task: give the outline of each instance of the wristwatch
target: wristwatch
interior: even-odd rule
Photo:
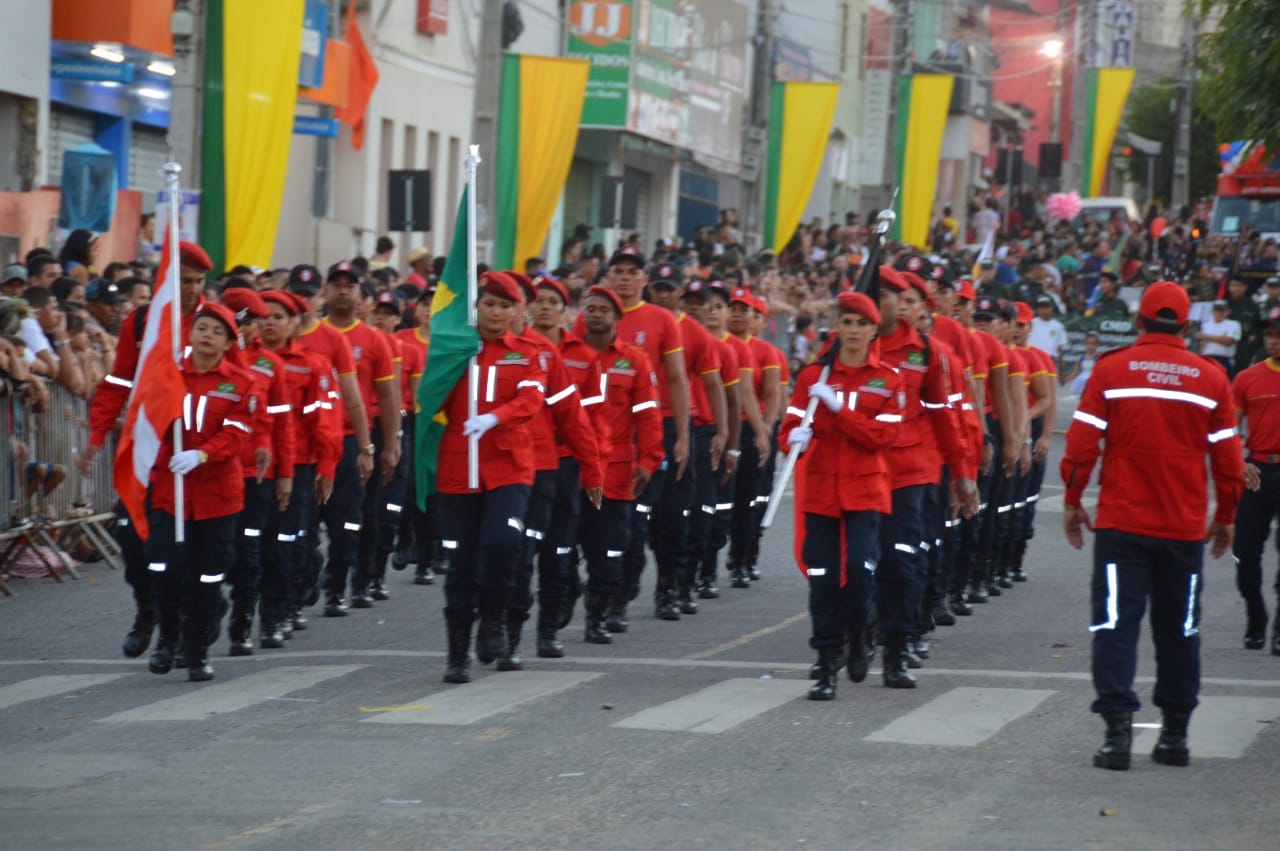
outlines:
[[[363,447],[363,452],[368,455],[372,457],[376,454],[376,448],[375,444],[371,443]]]

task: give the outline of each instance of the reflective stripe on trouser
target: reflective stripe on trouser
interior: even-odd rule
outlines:
[[[391,480],[381,486],[380,494],[374,508],[378,524],[371,578],[380,580],[385,577],[387,564],[390,554],[398,548],[403,548],[405,541],[396,539],[402,535],[402,519],[407,515],[409,479],[413,474],[412,440],[409,436],[412,425],[404,427],[400,442],[401,450],[400,458]]]
[[[275,479],[264,479],[261,483],[252,478],[244,478],[244,508],[237,517],[235,544],[235,555],[226,574],[227,583],[231,586],[230,597],[235,601],[254,605],[259,597],[259,587],[263,568],[264,540],[270,516],[274,512],[275,494]]]
[[[879,556],[879,529],[881,514],[870,511],[845,513],[841,518],[804,514],[805,538],[802,555],[809,579],[809,608],[812,632],[810,643],[812,648],[839,647],[844,643],[846,629],[865,629],[876,566]],[[841,586],[841,539],[843,523],[846,582]]]
[[[510,595],[508,607],[521,612],[528,612],[532,605],[532,580],[534,561],[546,539],[546,530],[550,524],[557,494],[558,468],[551,470],[536,470],[534,484],[531,490],[524,518],[525,531],[522,548],[510,576]]]
[[[623,576],[620,594],[630,601],[639,593],[640,577],[646,562],[646,545],[651,546],[658,561],[659,583],[663,581],[663,552],[669,559],[684,546],[684,532],[686,521],[680,509],[662,512],[663,521],[660,532],[656,531],[651,539],[650,531],[660,529],[655,523],[663,508],[667,492],[668,478],[677,491],[691,486],[692,480],[689,470],[681,480],[674,479],[675,468],[671,460],[674,454],[675,424],[669,416],[663,419],[663,440],[665,459],[637,500],[632,515],[632,526],[622,563]]]
[[[555,498],[550,519],[538,558],[538,600],[540,607],[549,610],[556,609],[568,599],[570,588],[573,584],[570,579],[571,571],[576,571],[576,549],[579,539],[580,517],[584,501],[580,479],[579,465],[575,459],[569,457],[560,459],[555,488]],[[630,534],[628,527],[622,533]]]
[[[926,485],[923,510],[924,523],[922,539],[930,546],[925,556],[926,572],[925,591],[921,609],[922,616],[946,598],[955,554],[954,546],[949,540],[947,521],[950,515],[950,473],[948,467],[943,467],[940,485]]]
[[[582,501],[582,521],[580,529],[581,542],[587,559],[587,590],[591,593],[611,595],[619,592],[622,575],[621,553],[625,551],[635,502],[604,498],[599,511],[588,501]]]
[[[235,551],[236,515],[196,521],[188,518],[185,523],[185,543],[175,543],[175,515],[153,509],[149,514],[150,534],[145,546],[146,558],[151,569],[153,598],[156,609],[182,613],[188,627],[206,630],[206,640],[211,643],[223,611],[222,582],[227,565],[233,562]]]
[[[1197,706],[1200,677],[1199,636],[1200,596],[1203,588],[1203,541],[1177,541],[1143,536],[1102,528],[1096,532],[1091,592],[1092,672],[1096,696],[1091,709],[1098,713],[1135,713],[1142,705],[1133,687],[1142,617],[1149,597],[1151,629],[1156,655],[1156,682],[1153,694],[1153,705],[1172,712],[1190,712]]]
[[[750,548],[746,558],[746,563],[753,566],[758,563],[760,542],[763,534],[761,524],[771,499],[778,456],[778,428],[776,425],[770,439],[770,457],[760,472],[758,480],[756,504],[752,519],[752,535]]]
[[[924,509],[925,485],[912,485],[892,491],[892,513],[880,521],[880,558],[875,574],[875,591],[879,627],[882,631],[912,634],[919,631],[926,572],[924,559],[919,547],[924,531]]]
[[[311,555],[314,543],[308,532],[316,503],[315,482],[316,464],[299,464],[294,467],[293,487],[289,503],[284,511],[272,510],[264,538],[264,561],[260,587],[262,598],[273,603],[280,602],[300,603],[303,590],[313,585],[317,577],[311,575]]]
[[[381,513],[386,501],[384,497],[385,486],[382,481],[381,458],[385,444],[379,417],[371,426],[371,439],[374,445],[373,472],[365,483],[360,510],[360,528],[358,533],[357,554],[354,570],[351,579],[352,590],[367,588],[369,582],[385,573],[385,556],[382,560],[382,572],[375,563],[379,552],[379,542],[381,527]]]
[[[1017,512],[1013,537],[1014,541],[1030,541],[1034,536],[1034,525],[1036,510],[1047,466],[1047,459],[1043,461],[1033,461],[1024,494],[1019,498],[1025,502],[1025,506]],[[1034,445],[1042,436],[1044,428],[1044,416],[1032,421],[1031,436]]]
[[[711,446],[716,430],[714,425],[698,425],[691,428],[691,451],[690,472],[694,473],[693,489],[684,507],[688,512],[688,523],[686,543],[682,557],[677,561],[676,582],[680,586],[691,585],[701,570],[715,518],[718,489],[716,474],[711,467]]]
[[[150,572],[147,568],[148,563],[145,552],[145,545],[137,535],[134,525],[130,520],[122,502],[117,504],[114,510],[118,517],[113,534],[115,539],[121,550],[125,568],[125,579],[131,588],[138,609],[149,609],[153,605]]]
[[[759,455],[755,446],[754,433],[748,424],[743,423],[739,448],[741,452],[731,490],[733,506],[729,524],[729,550],[727,566],[730,570],[748,565],[755,534],[754,521],[760,480]]]
[[[326,526],[329,544],[324,583],[326,593],[333,595],[345,594],[348,572],[355,562],[357,552],[364,494],[364,486],[358,475],[357,462],[359,448],[353,434],[343,437],[343,454],[337,466],[332,494],[327,502],[319,508],[318,514]]]
[[[450,562],[445,581],[446,614],[451,622],[471,622],[478,611],[483,596],[505,599],[509,591],[510,571],[524,543],[524,526],[522,520],[527,510],[530,488],[526,485],[510,485],[474,494],[436,494],[439,517]]]

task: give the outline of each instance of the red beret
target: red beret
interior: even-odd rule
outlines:
[[[1016,311],[1016,320],[1018,324],[1030,324],[1034,316],[1034,309],[1027,303],[1019,301],[1014,303]]]
[[[857,313],[877,324],[881,321],[881,315],[878,306],[867,294],[859,292],[841,292],[837,298],[837,303],[842,313]]]
[[[268,290],[260,294],[264,303],[275,303],[284,308],[290,315],[297,316],[305,312],[306,306],[300,297],[290,292],[279,290]]]
[[[614,307],[620,317],[626,313],[621,298],[612,290],[602,286],[594,285],[588,289],[585,297],[598,296],[607,299]]]
[[[193,242],[185,241],[180,241],[179,245],[180,255],[180,265],[187,266],[205,272],[213,271],[214,264],[205,250],[199,245]]]
[[[222,295],[222,303],[234,313],[238,324],[242,324],[246,319],[256,317],[264,317],[268,315],[268,310],[265,302],[261,296],[251,289],[240,287],[234,287],[225,290]]]
[[[915,288],[927,299],[931,294],[928,285],[922,277],[915,272],[907,271],[898,272],[907,284],[908,288]]]
[[[897,293],[905,292],[909,288],[909,284],[900,272],[887,265],[882,265],[878,268],[880,284]]]
[[[510,276],[517,284],[524,295],[524,299],[526,303],[530,303],[536,299],[536,290],[531,277],[524,273],[513,270],[504,270],[503,274]]]
[[[537,275],[532,282],[535,290],[544,288],[549,289],[556,293],[567,306],[570,300],[568,291],[560,281],[548,275]]]
[[[521,285],[517,281],[511,273],[492,271],[482,274],[479,283],[479,287],[482,293],[487,293],[518,304],[524,304],[524,297]]]
[[[1163,309],[1173,312],[1173,320],[1180,324],[1187,321],[1190,309],[1190,301],[1186,290],[1174,282],[1163,281],[1150,284],[1142,295],[1139,307],[1140,316],[1153,320],[1165,318],[1158,315]]]
[[[203,300],[195,309],[194,320],[204,316],[215,319],[226,326],[232,339],[237,338],[239,329],[236,318],[230,309],[220,304]]]

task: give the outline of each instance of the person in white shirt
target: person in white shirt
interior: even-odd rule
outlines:
[[[1212,318],[1201,323],[1200,329],[1195,335],[1195,339],[1200,342],[1199,353],[1222,364],[1230,376],[1234,376],[1235,370],[1234,360],[1238,343],[1242,337],[1242,329],[1239,322],[1228,318],[1229,305],[1223,300],[1217,300],[1212,305]]]
[[[1041,295],[1036,302],[1036,315],[1032,320],[1027,344],[1046,352],[1057,363],[1060,357],[1062,349],[1067,344],[1067,334],[1063,323],[1054,317],[1054,301],[1049,295]]]

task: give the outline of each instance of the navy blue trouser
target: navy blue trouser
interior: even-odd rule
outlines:
[[[879,554],[881,514],[869,511],[844,513],[840,518],[805,513],[805,540],[801,551],[809,581],[809,607],[812,631],[810,643],[811,648],[838,647],[845,643],[845,630],[864,629],[867,623],[870,600]],[[842,527],[846,542],[844,565],[848,580],[841,586],[841,537]]]
[[[761,475],[759,454],[756,449],[754,433],[750,427],[744,424],[739,445],[741,453],[732,485],[732,507],[729,522],[730,546],[727,565],[730,570],[748,566],[751,562],[755,534],[758,524],[756,511],[758,502]]]
[[[582,502],[581,542],[586,556],[588,571],[587,592],[611,596],[621,591],[622,565],[622,555],[628,544],[627,537],[630,531],[635,502],[604,498],[598,511],[588,500]]]
[[[1097,530],[1091,591],[1092,673],[1097,698],[1091,706],[1095,713],[1125,713],[1137,711],[1141,704],[1133,689],[1140,625],[1149,597],[1151,606],[1151,630],[1156,653],[1156,681],[1152,703],[1166,711],[1190,713],[1197,705],[1200,680],[1199,629],[1204,541],[1180,541],[1143,536],[1110,529]]]
[[[1025,494],[1022,498],[1026,505],[1019,510],[1012,537],[1014,541],[1029,542],[1034,536],[1034,525],[1036,510],[1046,470],[1047,460],[1033,461],[1026,484]],[[1031,422],[1031,437],[1034,444],[1042,436],[1045,425],[1045,417],[1039,417]]]
[[[1250,459],[1258,467],[1261,477],[1261,486],[1258,492],[1245,490],[1238,505],[1233,553],[1236,563],[1236,582],[1238,590],[1245,600],[1262,601],[1263,569],[1262,562],[1273,519],[1280,513],[1280,464],[1260,462]],[[1280,596],[1280,573],[1278,571],[1274,586],[1275,592]],[[1280,549],[1280,528],[1276,544]]]
[[[947,522],[950,518],[950,471],[944,465],[940,485],[926,485],[923,500],[923,525],[922,546],[925,574],[924,591],[920,609],[922,616],[946,598],[954,552],[947,544]]]
[[[558,469],[536,471],[524,518],[525,538],[520,552],[511,572],[511,594],[508,607],[527,614],[532,605],[532,578],[535,560],[542,549],[551,520],[557,495]]]
[[[397,545],[397,536],[402,530],[402,519],[406,514],[409,478],[412,474],[412,451],[411,424],[402,431],[400,458],[390,481],[382,485],[376,506],[377,520],[377,530],[371,578],[380,581],[385,578],[387,561]]]
[[[275,479],[265,479],[260,483],[254,478],[244,478],[244,508],[237,517],[235,547],[235,555],[227,572],[227,582],[231,587],[230,598],[236,602],[255,606],[259,597],[259,587],[263,571],[264,547],[263,542],[271,516],[275,509]]]
[[[664,494],[668,472],[674,477],[675,469],[669,465],[674,453],[675,431],[674,421],[669,417],[663,419],[663,440],[665,459],[636,501],[628,543],[623,558],[622,594],[630,601],[639,594],[640,579],[646,560],[646,545],[653,546],[661,580],[663,564],[659,551],[663,546],[668,553],[683,546],[685,519],[678,511],[672,517],[669,513],[663,518],[668,525],[662,530],[661,541],[650,539],[651,521]],[[690,471],[686,471],[685,476],[676,486],[685,488],[691,481]],[[668,569],[674,574],[674,565],[668,565]]]
[[[284,511],[271,510],[266,535],[266,557],[261,585],[262,598],[273,603],[299,604],[305,588],[313,586],[316,578],[310,575],[311,549],[308,533],[316,505],[316,464],[297,464],[294,469],[293,486],[289,503]]]
[[[987,506],[982,515],[973,580],[975,584],[987,584],[991,578],[991,569],[1002,539],[1002,532],[1007,535],[1008,519],[1013,507],[1013,476],[1006,475],[1001,460],[1003,437],[997,437],[1000,426],[999,421],[988,415],[988,426],[992,434],[992,442],[994,453],[988,493],[985,500]]]
[[[569,456],[561,459],[556,475],[555,496],[550,519],[538,556],[539,606],[549,612],[556,611],[568,599],[571,583],[570,579],[571,571],[576,570],[575,551],[579,538],[580,519],[584,502],[580,479],[579,463]],[[627,529],[618,530],[619,535],[630,536],[630,513],[627,513]],[[622,578],[620,573],[614,579],[615,585]],[[616,566],[621,572],[621,556]],[[625,543],[616,549],[626,550]],[[618,540],[625,542],[625,537]]]
[[[752,519],[752,532],[750,548],[745,563],[751,566],[758,565],[759,549],[764,530],[761,525],[771,500],[776,470],[776,464],[779,453],[777,437],[779,429],[776,425],[770,437],[771,446],[769,459],[760,471],[758,479],[756,503]]]
[[[482,603],[488,600],[504,601],[508,598],[511,571],[524,543],[524,522],[531,488],[527,485],[508,485],[491,490],[469,494],[436,494],[441,528],[448,537],[442,542],[451,564],[445,583],[445,614],[450,623],[472,623]]]
[[[185,541],[181,544],[175,543],[175,516],[161,510],[150,510],[149,515],[150,534],[146,543],[148,570],[152,575],[153,600],[157,610],[177,610],[183,615],[188,626],[204,630],[211,641],[223,613],[222,586],[227,568],[234,558],[237,515],[201,520],[187,520],[184,525]]]
[[[1001,466],[1001,455],[1002,437],[997,427],[989,433],[988,442],[992,449],[992,462],[990,472],[985,475],[979,474],[978,482],[980,511],[971,518],[962,520],[958,528],[957,553],[951,588],[953,593],[962,593],[970,581],[985,581],[985,577],[978,577],[978,566],[982,550],[983,533],[988,521],[988,513],[996,511],[994,490],[997,479],[1003,477]]]
[[[908,634],[919,630],[925,578],[925,564],[920,548],[924,533],[924,501],[927,485],[914,485],[895,489],[892,493],[892,513],[880,521],[880,556],[875,574],[875,589],[879,626],[882,631]]]
[[[362,506],[364,495],[364,485],[360,480],[356,464],[359,450],[354,434],[343,437],[343,452],[336,469],[333,490],[329,500],[320,508],[319,516],[326,525],[329,539],[328,561],[326,567],[325,592],[338,597],[345,593],[348,572],[355,563],[362,520]],[[375,470],[371,479],[378,475],[375,458]]]
[[[359,523],[355,569],[352,573],[351,586],[354,591],[365,590],[373,579],[379,579],[385,572],[385,557],[382,561],[380,572],[375,562],[380,550],[381,515],[384,503],[383,493],[386,487],[382,479],[381,458],[385,443],[380,424],[380,419],[375,418],[371,426],[371,440],[374,446],[373,469],[371,476],[365,481],[359,509]]]
[[[711,467],[711,449],[716,430],[715,425],[696,425],[691,428],[691,446],[689,470],[692,475],[692,490],[683,508],[687,512],[688,522],[686,545],[682,556],[678,562],[677,582],[681,587],[691,586],[700,572],[715,520],[717,499],[719,494],[717,474]]]
[[[153,605],[151,585],[151,573],[148,569],[148,564],[144,544],[138,536],[129,516],[122,502],[118,502],[114,509],[117,519],[114,531],[114,537],[121,551],[125,569],[125,579],[133,593],[138,610],[150,609]]]

